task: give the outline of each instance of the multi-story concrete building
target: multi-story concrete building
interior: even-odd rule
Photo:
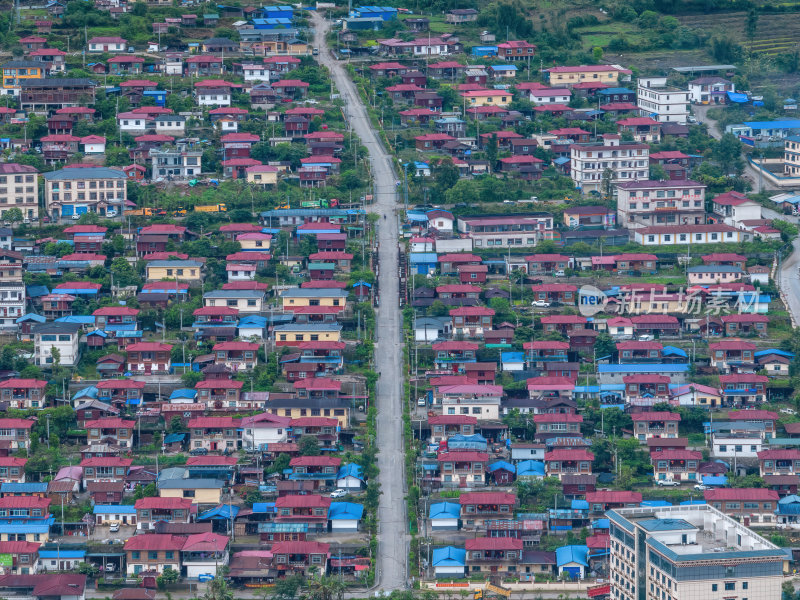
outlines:
[[[620,135],[603,135],[603,142],[587,144],[572,144],[570,148],[571,160],[570,159],[571,176],[576,186],[587,192],[593,191],[602,192],[605,183],[615,184],[633,181],[647,180],[649,176],[649,146],[645,144],[620,144]]]
[[[729,598],[748,598],[752,600],[766,600],[780,597],[783,573],[792,555],[708,504],[684,506],[625,508],[610,510],[607,514],[610,520],[610,569],[611,599],[616,600],[637,600],[690,599],[723,600]]]
[[[662,181],[641,180],[617,183],[617,223],[629,229],[653,226],[686,225],[699,225],[705,223],[705,185],[692,180],[674,181],[670,180]]]
[[[644,77],[637,80],[637,105],[642,116],[649,116],[661,123],[669,123],[686,124],[689,113],[689,91],[667,85],[667,77]]]
[[[4,218],[6,210],[13,207],[19,208],[22,212],[24,220],[33,220],[38,218],[38,193],[37,176],[38,172],[34,167],[15,163],[0,164],[0,217]]]
[[[155,148],[151,149],[149,154],[151,159],[154,178],[179,179],[189,179],[201,173],[202,165],[202,148],[195,149],[191,144],[179,142],[174,146]]]
[[[67,168],[43,174],[45,181],[45,204],[46,212],[53,222],[68,221],[88,212],[96,213],[103,217],[111,218],[121,216],[127,198],[126,181],[127,177],[122,170],[104,167]]]
[[[0,259],[0,331],[14,331],[18,329],[17,319],[25,315],[26,301],[26,289],[23,279],[23,271],[22,256],[12,251],[6,251]]]

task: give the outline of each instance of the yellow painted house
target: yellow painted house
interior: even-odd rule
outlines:
[[[219,505],[221,501],[223,483],[221,480],[209,479],[170,479],[159,483],[159,496],[163,498],[190,498],[193,504],[206,504]]]
[[[273,186],[277,184],[278,180],[278,174],[279,170],[277,167],[269,165],[256,165],[245,169],[246,176],[246,180],[248,184],[264,186]]]
[[[272,414],[287,417],[294,419],[302,418],[312,416],[318,416],[314,413],[319,412],[319,416],[337,419],[341,428],[345,429],[350,427],[350,410],[345,401],[341,407],[316,409],[316,407],[304,406],[304,399],[293,398],[284,400],[278,399],[274,401],[271,397],[270,402],[270,408],[266,410]]]
[[[342,312],[346,308],[347,291],[340,289],[298,288],[293,288],[284,291],[281,296],[284,311],[291,311],[296,308],[301,307],[339,307]]]
[[[628,79],[632,71],[613,65],[589,65],[587,66],[564,66],[554,67],[546,70],[549,74],[549,81],[550,85],[556,87],[573,85],[585,82],[597,82],[613,86],[619,83],[621,74]]]
[[[44,71],[45,63],[41,62],[25,60],[12,60],[2,65],[3,73],[3,81],[2,86],[4,90],[12,90],[15,96],[18,94],[21,88],[21,81],[27,79],[43,79],[45,75]]]
[[[305,342],[321,341],[325,342],[329,341],[336,342],[341,341],[341,326],[337,323],[309,323],[305,324],[297,323],[279,325],[274,327],[275,342],[277,346],[295,346],[300,343]]]
[[[186,282],[200,282],[202,279],[202,269],[203,265],[201,262],[189,260],[158,260],[147,263],[146,267],[146,276],[148,281],[175,280]]]
[[[510,90],[475,90],[462,93],[461,96],[466,99],[466,103],[471,107],[490,106],[504,107],[509,105],[514,97]]]
[[[248,232],[237,235],[235,240],[240,243],[242,251],[270,251],[272,235],[258,232]]]

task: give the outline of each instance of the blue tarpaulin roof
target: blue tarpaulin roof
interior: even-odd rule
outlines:
[[[679,348],[672,346],[664,346],[662,350],[662,355],[666,357],[667,356],[677,356],[681,357],[686,358],[688,357],[687,353],[683,350]]]
[[[194,399],[197,395],[196,390],[192,389],[185,388],[181,388],[173,391],[169,398],[170,400],[177,399]]]
[[[56,550],[39,550],[38,554],[40,558],[67,559],[83,559],[87,552],[83,550],[68,550],[58,549]]]
[[[164,443],[167,444],[182,442],[186,438],[186,433],[173,433],[167,435],[164,439]]]
[[[337,479],[342,479],[348,477],[353,477],[359,479],[363,481],[362,469],[360,465],[353,463],[349,463],[342,466],[339,470],[337,474]]]
[[[666,501],[662,500],[646,500],[641,502],[641,507],[665,507],[672,506],[672,504]]]
[[[727,91],[727,97],[730,102],[739,103],[744,103],[748,102],[748,98],[746,94]]]
[[[576,499],[571,501],[571,510],[588,510],[589,506],[589,501]]]
[[[704,485],[717,486],[723,486],[727,485],[727,477],[723,475],[724,476],[703,476],[702,480]]]

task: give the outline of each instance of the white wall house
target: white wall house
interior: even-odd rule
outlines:
[[[75,366],[80,358],[79,340],[81,331],[81,325],[75,323],[53,322],[39,325],[33,328],[34,340],[34,352],[35,364],[39,366],[51,366],[53,362],[53,347],[59,351],[59,362],[61,366]]]
[[[641,116],[649,116],[661,123],[669,123],[686,124],[689,113],[689,91],[667,85],[667,77],[646,77],[638,79],[637,86],[637,104]]]
[[[604,183],[603,178],[606,170],[611,169],[611,184],[649,179],[649,146],[645,144],[620,144],[620,135],[603,135],[604,142],[595,144],[572,144],[570,148],[571,156],[571,177],[577,187],[581,188],[584,193],[593,191],[602,192]]]

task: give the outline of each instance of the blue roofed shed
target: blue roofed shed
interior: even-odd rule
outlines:
[[[509,485],[515,480],[516,472],[515,466],[508,462],[504,461],[498,461],[488,465],[489,477],[498,485]]]
[[[354,463],[349,463],[340,467],[336,479],[338,488],[349,490],[361,490],[365,485],[365,480],[364,480],[361,466]]]
[[[431,505],[429,511],[429,518],[432,531],[454,531],[459,529],[459,520],[461,508],[459,503],[447,502],[439,502]]]
[[[585,545],[571,545],[561,547],[556,549],[556,562],[559,576],[565,573],[572,579],[584,579],[588,565],[588,547]]]
[[[540,479],[545,477],[545,467],[544,462],[532,460],[523,460],[516,464],[517,474],[517,478],[533,478]]]
[[[332,532],[358,532],[359,521],[363,518],[363,505],[349,502],[332,502],[329,508],[328,517],[331,522],[331,528]]]
[[[432,564],[436,578],[461,578],[465,575],[466,553],[465,549],[452,546],[434,549],[432,555]]]

